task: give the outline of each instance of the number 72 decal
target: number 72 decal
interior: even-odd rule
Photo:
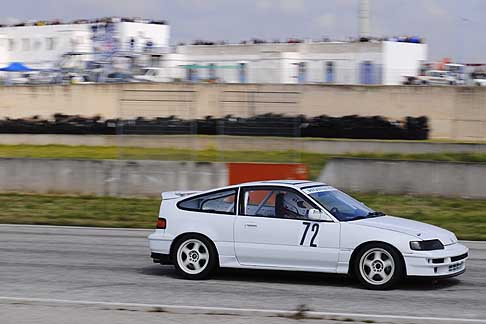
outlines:
[[[311,228],[311,232],[313,232],[312,238],[311,238],[309,247],[317,247],[317,245],[315,242],[315,240],[318,234],[319,230],[319,224],[317,223],[303,222],[303,224],[305,227],[300,243],[300,245],[304,245],[309,228]]]

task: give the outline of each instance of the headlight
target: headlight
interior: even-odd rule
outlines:
[[[410,248],[413,250],[424,251],[439,250],[444,249],[444,245],[442,244],[440,240],[436,239],[432,240],[420,241],[411,241],[410,244]]]

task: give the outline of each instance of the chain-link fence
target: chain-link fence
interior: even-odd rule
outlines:
[[[219,91],[217,96],[208,99],[191,85],[185,85],[171,90],[129,89],[124,91],[120,100],[119,122],[117,128],[118,140],[121,159],[133,158],[133,148],[140,144],[140,140],[144,140],[143,146],[154,146],[137,158],[172,160],[176,158],[192,161],[212,160],[221,161],[235,160],[228,151],[248,151],[268,151],[271,140],[267,135],[284,136],[288,139],[285,144],[278,147],[272,147],[271,150],[281,150],[294,152],[289,157],[292,162],[300,160],[298,155],[299,147],[295,139],[300,137],[301,122],[298,116],[298,106],[301,93],[297,91],[269,91],[241,89],[230,89]],[[206,109],[203,117],[198,109],[202,104]],[[213,113],[211,118],[205,117],[206,113]],[[261,161],[268,159],[262,156]],[[143,137],[144,133],[151,136]],[[138,134],[135,136],[124,135]]]

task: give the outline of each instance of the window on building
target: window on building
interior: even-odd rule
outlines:
[[[307,69],[306,62],[302,62],[298,63],[298,83],[301,84],[306,83],[306,75]]]
[[[196,68],[195,68],[190,67],[186,68],[186,79],[191,82],[197,82],[198,80],[198,72]]]
[[[334,62],[330,61],[325,63],[325,82],[328,83],[334,83],[335,81],[335,66]]]
[[[247,81],[247,63],[239,63],[238,76],[239,74],[239,82],[242,83],[246,83]]]
[[[22,50],[25,51],[29,51],[30,49],[30,39],[25,38],[23,39],[22,40]]]
[[[49,38],[46,38],[46,49],[49,50],[54,50],[55,48],[55,39],[51,37],[47,37]]]
[[[15,48],[15,40],[13,39],[8,39],[8,49],[9,51],[13,51]]]
[[[151,55],[150,58],[150,66],[153,67],[160,67],[162,63],[162,56],[160,55]]]
[[[360,83],[363,84],[373,84],[374,82],[374,65],[372,61],[363,61],[360,65]]]
[[[208,66],[209,70],[209,80],[211,80],[213,81],[217,79],[216,72],[216,64],[212,63],[211,62]]]
[[[33,43],[33,49],[35,50],[39,50],[41,47],[41,40],[37,39],[35,39]]]

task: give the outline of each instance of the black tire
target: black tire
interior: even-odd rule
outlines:
[[[394,248],[387,244],[378,242],[376,243],[371,243],[364,246],[358,251],[356,256],[353,261],[353,273],[365,288],[375,290],[384,290],[391,289],[396,286],[397,283],[403,279],[405,273],[402,258],[398,251]],[[371,258],[379,254],[377,253],[381,253],[379,259]],[[366,264],[370,262],[370,266]],[[386,280],[382,278],[386,276]]]
[[[219,264],[217,251],[213,243],[209,239],[202,235],[198,234],[187,234],[180,238],[175,242],[171,252],[171,258],[173,261],[177,273],[183,278],[193,280],[201,280],[209,278],[216,270]],[[198,267],[202,267],[199,270]]]

